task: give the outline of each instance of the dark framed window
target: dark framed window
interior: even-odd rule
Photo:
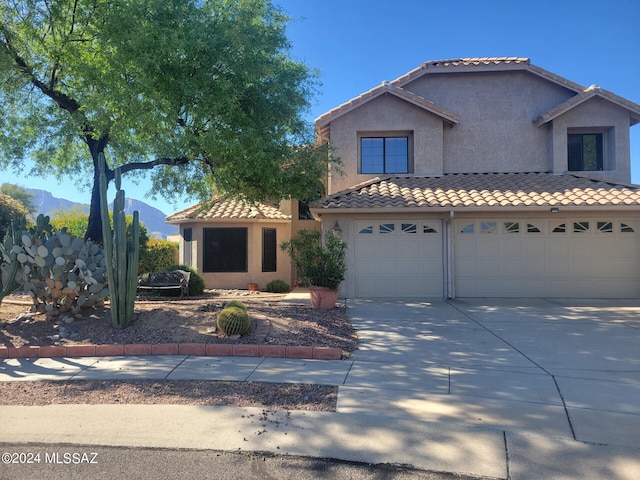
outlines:
[[[183,264],[188,266],[192,266],[192,228],[184,228],[183,233]]]
[[[572,134],[568,134],[568,171],[600,171],[604,169],[603,137],[603,133],[576,133]]]
[[[276,229],[268,228],[262,228],[262,272],[275,272],[277,269],[277,244]]]
[[[386,137],[360,137],[360,148],[361,162],[360,169],[362,174],[393,173],[409,173],[409,137],[405,136],[390,136]]]
[[[203,272],[248,272],[248,228],[207,228],[203,229]]]

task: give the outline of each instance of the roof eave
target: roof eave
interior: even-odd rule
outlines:
[[[291,222],[291,219],[281,219],[259,218],[181,218],[183,219],[167,220],[164,222],[171,225],[179,225],[187,223],[246,223],[250,222],[271,223],[287,223]]]
[[[596,210],[603,211],[640,211],[640,204],[632,205],[612,205],[608,204],[580,205],[549,204],[547,205],[511,206],[454,206],[432,207],[369,207],[365,208],[343,207],[317,208],[311,208],[311,212],[319,217],[325,214],[343,215],[347,214],[351,215],[356,214],[385,214],[390,213],[394,214],[399,213],[407,214],[424,213],[449,213],[447,212],[468,213],[485,212],[496,213],[521,212],[519,213],[534,212],[546,212],[550,213],[550,208],[558,208],[560,212],[569,211],[592,211]]]

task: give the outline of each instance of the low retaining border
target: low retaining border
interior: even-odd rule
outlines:
[[[0,359],[23,358],[81,357],[161,355],[230,356],[263,357],[329,360],[340,360],[342,356],[342,349],[331,347],[288,346],[280,345],[228,344],[176,343],[166,343],[164,344],[127,344],[48,346],[35,346],[13,347],[0,346]]]

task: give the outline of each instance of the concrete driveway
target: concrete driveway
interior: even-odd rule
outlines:
[[[355,353],[353,365],[339,393],[338,411],[346,413],[378,412],[430,422],[447,422],[501,429],[510,434],[513,442],[530,442],[533,434],[595,444],[640,449],[640,301],[513,299],[457,299],[425,301],[383,301],[349,300],[349,314],[361,340],[360,349]]]

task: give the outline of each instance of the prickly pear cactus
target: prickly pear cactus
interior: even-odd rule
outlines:
[[[225,308],[218,314],[217,323],[218,328],[227,336],[236,335],[241,335],[249,331],[252,325],[251,320],[246,311],[239,308],[231,306]]]
[[[106,285],[106,266],[102,249],[91,241],[72,236],[64,229],[53,232],[49,223],[49,218],[40,215],[34,227],[6,237],[3,246],[4,253],[3,258],[8,267],[16,269],[15,282],[19,285],[31,296],[34,303],[34,309],[43,313],[54,314],[70,310],[76,313],[82,306],[91,306],[102,305],[108,293]]]
[[[17,219],[13,219],[7,230],[4,241],[0,243],[0,304],[4,297],[19,288],[21,286],[15,281],[18,270],[20,264],[16,259],[18,251],[14,251],[13,246],[20,242],[21,233],[26,227],[26,217]]]

